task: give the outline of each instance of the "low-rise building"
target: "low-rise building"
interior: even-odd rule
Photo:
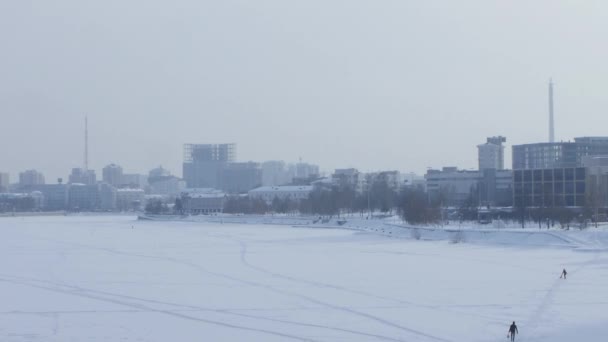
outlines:
[[[267,204],[271,204],[274,199],[284,200],[288,199],[298,201],[308,198],[310,194],[313,190],[313,186],[269,186],[265,187],[260,187],[252,190],[247,193],[251,199],[259,199],[264,200]]]
[[[143,204],[145,194],[143,189],[136,189],[125,188],[121,189],[116,189],[116,208],[121,211],[137,210],[141,208]]]
[[[226,196],[225,193],[219,190],[208,188],[195,188],[191,189],[188,189],[181,193],[182,212],[186,214],[196,215],[201,214],[212,214],[221,213],[223,210]]]
[[[100,205],[100,196],[99,189],[97,185],[89,185],[77,183],[69,185],[69,195],[68,206],[69,210],[76,211],[91,211],[99,209]]]
[[[440,200],[444,206],[461,206],[471,200],[478,205],[503,206],[510,206],[512,203],[513,174],[511,170],[498,170],[494,169],[478,170],[459,170],[455,167],[445,167],[441,170],[428,170],[425,176],[427,192],[429,196],[429,200]]]

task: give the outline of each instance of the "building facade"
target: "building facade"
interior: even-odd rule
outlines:
[[[74,211],[92,211],[100,209],[100,202],[101,202],[99,189],[97,185],[76,184],[72,184],[69,186],[68,209]]]
[[[121,166],[114,164],[109,164],[102,169],[102,177],[103,181],[115,187],[121,186],[123,182],[123,170]]]
[[[45,184],[45,179],[43,174],[35,170],[31,169],[32,170],[27,170],[19,174],[19,185],[23,187],[23,186],[27,186],[40,185]]]
[[[143,204],[145,194],[143,189],[137,189],[124,188],[120,189],[116,189],[116,206],[117,210],[122,211],[128,211],[137,210],[141,208]]]
[[[214,188],[219,189],[222,185],[222,172],[227,164],[235,161],[236,157],[236,144],[231,143],[229,144],[184,144],[184,153],[183,176],[188,188]]]
[[[503,143],[506,142],[506,138],[501,136],[487,138],[486,144],[481,144],[477,146],[478,150],[478,158],[479,170],[493,169],[500,170],[504,170],[504,148]]]
[[[214,189],[188,189],[181,194],[182,207],[185,214],[195,215],[202,214],[215,214],[223,212],[226,195],[221,191]]]
[[[242,162],[236,163],[227,163],[222,170],[221,185],[221,189],[227,193],[235,194],[248,192],[250,190],[262,185],[262,171],[258,163],[250,162]]]
[[[338,185],[347,185],[353,187],[355,191],[360,193],[363,192],[367,185],[365,174],[361,173],[355,168],[348,168],[346,169],[336,169],[332,175],[332,180],[333,184]]]
[[[513,171],[513,197],[514,207],[536,207],[540,208],[557,207],[585,207],[587,183],[586,185],[587,171],[586,167],[568,167],[566,168],[526,169]]]
[[[68,179],[70,180],[67,182],[71,184],[76,183],[90,185],[96,184],[96,175],[94,170],[87,170],[80,168],[73,168],[71,173]]]
[[[571,142],[537,143],[533,144],[515,145],[512,147],[513,151],[513,170],[528,169],[574,168],[583,166],[582,161],[585,156],[608,155],[608,137],[578,137]]]
[[[248,194],[251,199],[259,199],[263,200],[268,204],[272,204],[273,200],[276,198],[280,200],[284,200],[288,199],[298,201],[308,198],[314,187],[312,186],[264,186],[249,191]]]
[[[261,167],[262,171],[262,186],[273,186],[284,185],[292,181],[287,172],[286,165],[284,161],[267,161],[262,163]]]
[[[8,192],[9,191],[10,181],[10,177],[8,173],[0,172],[0,193]]]
[[[484,205],[504,207],[512,205],[513,187],[513,172],[510,170],[498,170],[494,169],[482,170],[459,170],[455,167],[445,167],[441,170],[428,170],[425,176],[427,192],[430,200],[440,200],[444,206],[462,206],[470,202],[469,204]]]
[[[123,187],[138,188],[143,189],[147,187],[148,185],[148,176],[140,174],[123,174],[122,176],[122,180],[120,185]]]

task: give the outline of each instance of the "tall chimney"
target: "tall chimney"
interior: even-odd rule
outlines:
[[[555,141],[554,136],[554,120],[553,99],[553,84],[552,79],[550,79],[549,86],[549,142],[552,143]]]
[[[85,135],[84,162],[84,170],[87,171],[88,169],[88,118],[89,117],[85,116]]]

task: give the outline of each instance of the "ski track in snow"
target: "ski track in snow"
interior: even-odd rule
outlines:
[[[365,318],[385,325],[415,336],[437,341],[446,342],[453,342],[450,340],[410,328],[377,316],[344,306],[340,306],[313,298],[312,297],[281,289],[265,284],[244,279],[222,273],[211,271],[198,264],[188,261],[181,260],[171,257],[139,254],[121,251],[115,249],[85,244],[45,238],[37,238],[57,243],[67,244],[85,248],[94,249],[113,254],[144,258],[153,259],[157,259],[166,261],[191,267],[202,273],[226,279],[254,287],[262,288],[269,291],[289,297],[301,299],[321,306],[341,312]],[[157,312],[166,313],[165,309]],[[401,342],[406,340],[397,340]]]
[[[521,341],[536,341],[538,333],[537,331],[540,323],[545,319],[547,310],[553,305],[555,296],[558,295],[560,287],[567,285],[567,279],[557,278],[552,284],[546,292],[535,311],[531,315],[528,319],[527,323],[525,324],[527,328],[525,336],[519,339]],[[601,256],[597,252],[594,257],[572,271],[568,271],[568,275],[571,276],[575,275],[583,270],[594,262]]]
[[[97,295],[76,290],[65,289],[58,286],[46,286],[24,281],[13,280],[6,278],[0,278],[0,282],[5,282],[49,291],[58,293],[90,299],[114,304],[140,310],[147,312],[151,312],[163,314],[183,319],[216,325],[229,328],[267,334],[301,341],[316,342],[320,341],[312,339],[283,333],[264,329],[255,328],[216,321],[189,315],[174,311],[153,308],[145,305],[126,301],[101,295]]]
[[[211,312],[268,321],[301,326],[331,330],[350,333],[356,335],[372,337],[382,340],[393,341],[403,341],[405,340],[349,329],[341,328],[318,324],[304,323],[241,313],[233,310],[204,308],[197,306],[182,304],[171,302],[119,294],[60,283],[53,282],[37,279],[17,277],[5,275],[0,275],[0,281],[16,283],[25,285],[25,281],[29,286],[29,282],[49,284],[60,288],[64,287],[69,289],[78,293],[91,293],[100,295],[126,299],[151,304],[159,304],[183,308],[179,310],[161,310],[152,308],[147,310],[142,309],[102,311],[95,310],[81,311],[49,311],[27,312],[6,312],[2,314],[60,314],[91,313],[108,312],[112,313],[123,312],[133,313],[138,312],[161,312],[165,311],[176,312]],[[10,280],[7,278],[14,278],[18,280]],[[58,291],[62,293],[67,292]]]
[[[187,267],[203,275],[217,277],[234,283],[264,290],[288,298],[300,300],[314,305],[310,310],[322,308],[380,324],[387,328],[380,333],[319,323],[305,322],[253,314],[257,309],[217,309],[104,291],[61,282],[51,271],[49,279],[40,279],[0,274],[0,282],[113,304],[125,308],[114,310],[82,310],[10,311],[0,312],[0,315],[41,315],[51,319],[50,336],[60,336],[59,316],[66,314],[93,314],[105,312],[128,313],[154,313],[189,321],[270,336],[299,341],[330,342],[315,332],[323,330],[344,333],[341,338],[349,335],[376,340],[407,342],[424,340],[448,342],[452,340],[409,327],[365,311],[376,307],[355,307],[340,305],[330,300],[322,300],[307,294],[305,289],[298,291],[269,280],[277,279],[296,284],[395,303],[395,306],[380,306],[376,308],[406,308],[411,307],[480,317],[495,324],[503,319],[481,314],[482,310],[471,312],[454,310],[458,308],[509,308],[502,304],[459,305],[455,304],[427,305],[310,279],[303,278],[272,270],[272,265],[258,265],[250,260],[250,250],[257,251],[251,243],[256,240],[237,238],[238,234],[216,234],[203,231],[197,231],[209,237],[224,239],[233,243],[238,250],[239,259],[241,266],[272,278],[260,278],[248,279],[243,275],[211,270],[197,262],[164,255],[140,253],[97,245],[35,236],[30,238],[116,255],[156,260]],[[545,290],[539,291],[538,304],[529,311],[527,320],[521,319],[524,332],[515,339],[526,342],[534,341],[547,336],[539,336],[541,328],[556,325],[552,308],[559,297],[561,287],[569,285],[557,277]],[[593,258],[570,264],[579,266],[569,271],[569,277],[580,273],[598,259],[606,249],[597,231],[586,231],[587,235],[560,234],[550,231],[536,233],[518,232],[523,239],[540,234],[555,238],[574,250],[594,253]],[[223,315],[277,323],[273,328],[256,328],[254,323],[227,323],[215,317]],[[490,260],[478,260],[466,254],[452,256],[452,258],[499,265],[504,268],[511,264]],[[338,229],[346,229],[374,234],[378,229],[355,229],[347,227],[330,227]],[[286,330],[290,325],[309,329],[296,334]],[[66,259],[66,248],[55,251],[58,257]],[[382,236],[404,238],[396,234],[388,235],[381,228]],[[22,335],[25,338],[41,338],[37,334]],[[178,234],[188,235],[193,232],[176,230]],[[502,242],[491,242],[498,246]],[[309,310],[304,307],[295,310]],[[599,301],[588,304],[601,304]],[[529,241],[536,243],[537,239]],[[536,269],[531,267],[528,271]]]

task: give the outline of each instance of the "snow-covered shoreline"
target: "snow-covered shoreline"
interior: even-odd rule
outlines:
[[[148,219],[158,221],[204,222],[225,224],[270,225],[284,225],[305,228],[330,229],[345,229],[382,235],[395,238],[429,241],[447,241],[451,243],[493,244],[507,246],[552,247],[574,248],[578,250],[608,251],[608,227],[604,226],[597,228],[591,227],[584,229],[536,228],[529,225],[525,228],[510,226],[501,222],[494,225],[480,225],[468,222],[442,226],[416,226],[405,223],[395,217],[380,219],[368,219],[357,217],[335,218],[323,220],[318,217],[307,216],[263,215],[224,215],[207,216],[155,216],[139,217],[139,219]]]

